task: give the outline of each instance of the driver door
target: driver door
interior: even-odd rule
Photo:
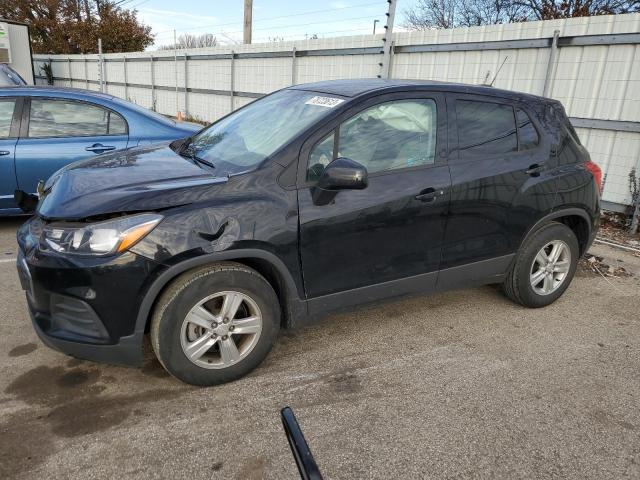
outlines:
[[[326,309],[328,299],[333,308],[416,291],[428,291],[434,288],[439,267],[449,200],[450,177],[447,163],[446,108],[443,96],[433,93],[410,92],[373,97],[347,111],[308,140],[301,150],[298,185],[301,259],[306,290],[310,308]],[[347,157],[366,166],[368,173],[368,187],[361,190],[340,190],[329,203],[320,205],[313,202],[315,185],[325,166],[336,157]]]

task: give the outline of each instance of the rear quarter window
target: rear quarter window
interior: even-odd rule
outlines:
[[[468,100],[456,100],[456,110],[460,158],[471,158],[481,155],[493,155],[514,152],[518,151],[517,132],[513,107],[505,104]]]
[[[521,151],[536,148],[539,143],[539,135],[533,123],[527,113],[523,110],[519,108],[516,108],[516,119],[518,127],[518,136],[519,150]]]

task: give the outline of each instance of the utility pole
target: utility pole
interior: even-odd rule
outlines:
[[[244,17],[243,40],[243,44],[252,44],[252,6],[253,0],[244,0]]]
[[[177,54],[177,50],[178,46],[177,41],[176,31],[174,28],[173,32],[174,44],[174,65],[175,83],[174,81],[175,87],[175,98],[176,116],[180,116],[179,110],[178,87],[178,75]]]
[[[98,40],[98,70],[99,80],[100,92],[104,93],[104,62],[102,48],[102,40],[100,37]]]
[[[373,22],[373,35],[377,34],[376,33],[376,25],[379,21],[380,20],[376,19]]]
[[[387,18],[387,22],[384,28],[385,30],[383,39],[383,51],[382,49],[383,58],[379,65],[381,68],[378,78],[389,78],[393,45],[393,30],[397,0],[387,0],[388,6],[388,11],[386,14]]]
[[[635,193],[633,211],[631,219],[630,233],[633,235],[637,233],[639,229],[640,225],[640,185],[638,185],[638,180],[636,177],[636,168],[633,168],[630,173],[630,185],[633,194]]]

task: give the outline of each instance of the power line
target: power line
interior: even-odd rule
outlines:
[[[259,19],[255,19],[253,23],[278,19],[315,14],[319,13],[330,12],[369,6],[380,5],[380,2],[369,2],[371,3],[366,3],[349,6],[318,10],[278,16]],[[237,21],[228,23],[197,26],[190,28],[178,29],[175,31],[187,31],[205,28],[216,28],[224,26],[242,24],[242,19]],[[158,32],[156,34],[168,33],[172,33],[174,29]],[[271,28],[281,28],[276,26]],[[325,23],[331,23],[330,21]]]
[[[142,5],[149,2],[151,0],[142,0],[141,2],[137,3],[138,4],[132,6],[131,9],[135,9],[141,5]]]
[[[276,35],[269,37],[261,37],[255,40],[269,40],[275,38],[290,39],[302,37],[310,37],[307,39],[311,39],[309,33],[303,34],[293,34],[286,36],[282,36]],[[365,31],[369,32],[371,30],[369,26],[367,28],[332,31],[317,33],[312,34],[318,36],[330,34],[350,32],[358,32]]]
[[[335,20],[329,20],[318,22],[311,22],[303,24],[292,24],[276,26],[264,27],[254,29],[254,31],[268,30],[273,29],[284,29],[317,25],[331,23],[338,23],[347,21],[368,19],[372,19],[376,17],[375,15],[366,15],[368,16],[355,17],[351,17],[343,19]],[[227,34],[238,33],[242,33],[243,30],[238,30],[234,31],[221,32]],[[167,36],[170,33],[172,36],[173,31],[169,32],[166,32]],[[350,31],[348,30],[342,30],[345,31]],[[158,36],[162,35],[156,34]]]

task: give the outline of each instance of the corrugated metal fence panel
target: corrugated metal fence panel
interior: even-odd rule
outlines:
[[[264,94],[292,84],[332,79],[374,77],[380,73],[382,35],[360,35],[315,40],[227,46],[179,51],[175,62],[173,51],[142,52],[104,55],[105,91],[168,115],[175,115],[179,109],[200,120],[212,121]],[[640,32],[640,13],[443,30],[395,33],[393,39],[397,52],[392,56],[391,76],[396,78],[427,79],[478,84],[494,78],[496,87],[536,94],[543,93],[551,51],[550,44],[555,30],[560,30],[560,37],[592,35],[632,34]],[[550,77],[549,96],[563,102],[570,117],[633,122],[640,122],[640,46],[633,44],[562,46],[558,50]],[[619,204],[630,203],[629,172],[635,165],[640,171],[640,132],[577,128],[582,140],[607,175],[603,200]],[[51,56],[56,84],[98,90],[99,68],[96,55]],[[40,75],[40,66],[49,56],[35,56],[35,73]],[[186,63],[186,95],[185,95],[185,54],[189,57]]]

